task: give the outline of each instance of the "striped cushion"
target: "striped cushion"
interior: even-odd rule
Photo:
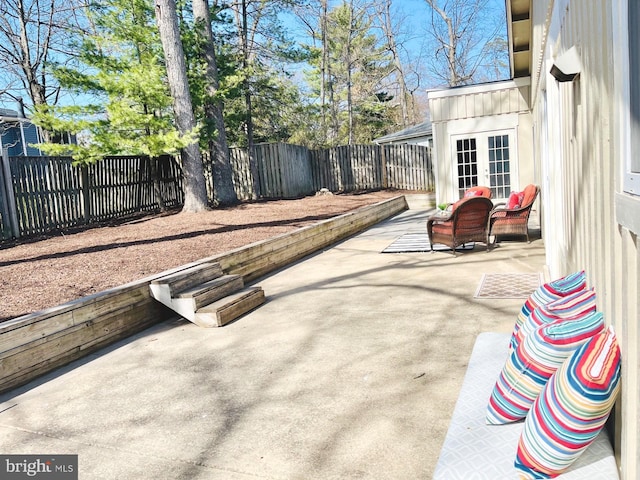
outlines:
[[[576,318],[586,315],[596,310],[596,299],[595,289],[582,290],[544,305],[535,308],[513,336],[512,335],[511,345],[514,350],[522,340],[522,338],[544,324],[549,324],[561,319]]]
[[[525,421],[518,445],[515,466],[523,478],[551,478],[562,473],[578,458],[602,429],[614,404],[619,390],[620,368],[620,351],[613,329],[609,329],[593,337],[568,358],[551,378],[538,397]]]
[[[584,271],[580,271],[545,284],[537,288],[525,302],[516,320],[512,336],[512,348],[516,347],[513,343],[518,330],[530,315],[533,310],[539,306],[544,305],[563,297],[573,294],[586,288],[586,276]]]
[[[551,376],[573,352],[595,335],[604,330],[603,313],[593,312],[575,319],[562,319],[550,324],[541,326],[525,338],[515,350],[511,352],[500,374],[492,392],[487,409],[486,423],[495,425],[507,423],[523,419]]]

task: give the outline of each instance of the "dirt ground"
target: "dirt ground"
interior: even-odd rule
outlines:
[[[188,263],[206,257],[278,235],[398,195],[395,191],[381,191],[371,193],[309,196],[301,199],[244,203],[233,207],[221,208],[198,214],[174,212],[139,218],[117,224],[70,233],[58,233],[45,238],[0,243],[0,322],[50,307]]]

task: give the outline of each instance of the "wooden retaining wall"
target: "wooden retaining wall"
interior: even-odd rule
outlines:
[[[208,258],[165,272],[45,310],[0,323],[0,393],[23,385],[36,378],[99,349],[172,317],[174,313],[151,298],[148,284],[154,279],[201,263],[215,261],[221,264],[225,273],[239,273],[248,282],[365,229],[407,208],[405,196],[398,196],[313,225]]]

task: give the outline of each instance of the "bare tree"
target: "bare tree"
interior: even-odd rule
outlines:
[[[496,22],[491,21],[491,15],[483,15],[488,9],[488,0],[425,0],[431,10],[431,32],[436,42],[434,72],[436,76],[447,82],[449,86],[465,85],[471,82],[484,62],[488,52],[488,46],[498,35],[500,27]]]
[[[399,94],[398,96],[401,109],[402,121],[402,126],[406,126],[413,122],[410,118],[409,107],[408,103],[411,97],[407,83],[405,68],[401,59],[396,33],[392,23],[391,6],[391,0],[385,0],[376,5],[378,18],[386,41],[387,47],[393,58],[393,64],[397,78]]]
[[[17,101],[22,98],[28,99],[27,109],[42,107],[57,103],[61,90],[50,74],[52,64],[68,60],[73,54],[67,50],[71,39],[83,22],[83,2],[79,0],[0,0],[0,94]],[[45,141],[50,137],[44,131]]]
[[[197,129],[187,77],[185,57],[180,35],[175,0],[155,0],[155,13],[164,53],[168,80],[172,98],[176,124],[182,135],[194,134],[194,139],[182,152],[182,163],[184,182],[184,201],[183,212],[196,212],[208,210],[207,197],[201,154],[195,133]]]
[[[327,0],[319,0],[319,5],[312,2],[299,5],[295,9],[296,15],[306,29],[310,37],[315,41],[319,41],[321,50],[319,67],[320,73],[320,113],[321,131],[326,143],[334,145],[339,135],[339,128],[338,109],[334,100],[335,91],[332,79],[332,60],[329,43],[331,40],[329,30],[329,9]]]
[[[206,63],[206,98],[204,107],[206,119],[215,125],[217,131],[215,136],[211,137],[209,148],[212,161],[214,184],[214,196],[216,201],[223,204],[235,204],[238,200],[233,183],[233,173],[231,167],[224,120],[222,102],[218,96],[219,82],[213,35],[208,0],[192,0],[193,11],[196,24],[196,29],[203,38],[203,56]]]

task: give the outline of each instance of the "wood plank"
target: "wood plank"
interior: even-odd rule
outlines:
[[[160,305],[148,300],[147,302],[127,305],[119,309],[75,325],[45,337],[19,345],[9,350],[0,353],[4,373],[10,373],[13,369],[35,364],[42,359],[57,355],[60,351],[66,351],[74,347],[78,347],[89,342],[93,342],[95,338],[108,335],[112,324],[134,324],[138,321],[137,315],[144,317],[144,312],[150,305]]]
[[[218,277],[222,275],[222,268],[218,262],[209,262],[196,265],[185,269],[162,277],[154,280],[150,283],[160,285],[161,284],[167,287],[171,296],[173,296],[182,291]]]
[[[188,299],[193,301],[194,308],[194,312],[200,308],[234,292],[244,287],[243,278],[239,275],[232,274],[219,277],[187,290],[180,292],[175,299]]]
[[[53,335],[58,332],[74,326],[73,312],[65,312],[59,315],[32,323],[28,323],[20,328],[16,328],[3,332],[0,336],[0,352],[4,352],[12,349],[19,345],[23,345],[30,342]]]
[[[74,334],[70,333],[65,340],[56,343],[60,348],[56,349],[34,346],[39,352],[35,354],[27,349],[17,353],[12,363],[21,367],[9,372],[4,369],[5,363],[3,359],[3,375],[0,381],[0,393],[10,390],[26,383],[54,369],[67,364],[103,347],[139,332],[168,317],[164,315],[160,305],[154,302],[150,305],[141,305],[131,310],[130,315],[122,317],[115,316],[110,318],[110,324],[87,326],[82,333],[87,341],[82,342],[82,339],[74,338]],[[87,329],[93,329],[92,336]],[[55,343],[51,343],[48,347],[52,347]]]
[[[196,313],[194,323],[204,327],[219,327],[225,325],[257,307],[265,302],[264,290],[260,287],[252,287],[221,299],[200,309]]]
[[[144,283],[135,288],[126,290],[115,296],[108,298],[96,297],[93,302],[87,304],[80,308],[73,310],[74,321],[77,325],[93,318],[102,316],[127,305],[145,302],[150,300],[151,296],[149,291],[148,284]]]

